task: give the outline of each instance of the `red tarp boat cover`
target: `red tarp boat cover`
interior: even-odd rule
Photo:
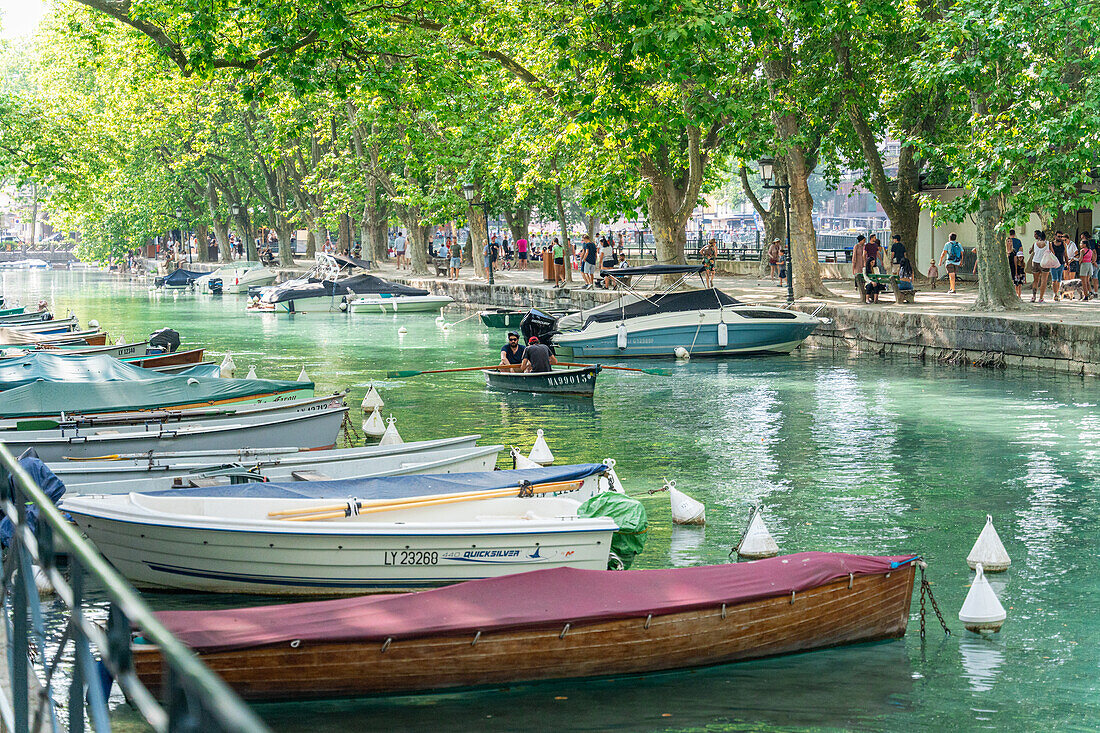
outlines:
[[[222,610],[166,611],[155,614],[181,641],[197,651],[221,651],[301,641],[306,642],[340,642],[416,638],[579,623],[673,613],[726,604],[732,605],[807,590],[852,575],[884,574],[916,558],[912,556],[885,557],[816,552],[808,552],[746,563],[685,568],[608,571],[556,568],[473,581],[417,593],[365,596],[345,599]]]

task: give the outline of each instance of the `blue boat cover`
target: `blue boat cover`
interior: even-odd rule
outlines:
[[[0,417],[13,418],[56,416],[62,414],[85,414],[169,408],[187,405],[201,406],[228,401],[248,401],[275,394],[287,399],[313,396],[315,383],[278,380],[225,379],[212,377],[192,377],[180,375],[160,375],[156,378],[140,380],[104,382],[49,382],[41,380],[5,391],[0,402]]]
[[[122,361],[108,355],[71,355],[35,351],[16,358],[0,360],[0,392],[41,380],[49,382],[94,382],[139,381],[177,376],[214,377],[219,371],[218,365],[201,364],[174,375],[169,375]]]
[[[37,456],[26,456],[18,458],[20,465],[30,476],[33,481],[45,492],[55,506],[65,493],[65,485]],[[10,519],[5,517],[0,523],[0,546],[7,548],[11,541],[14,531],[14,526]],[[27,506],[26,513],[26,520],[31,526],[36,528],[38,510],[36,505],[32,503]],[[15,480],[9,476],[9,481]]]
[[[523,481],[539,484],[554,482],[579,480],[608,470],[604,464],[579,464],[535,469],[506,470],[445,474],[431,474],[323,481],[281,482],[265,482],[166,490],[147,493],[151,496],[253,498],[300,498],[346,500],[351,498],[364,499],[392,499],[414,496],[500,489],[516,487]]]
[[[174,271],[164,278],[163,283],[166,286],[185,286],[193,282],[207,273],[190,271],[180,268]]]

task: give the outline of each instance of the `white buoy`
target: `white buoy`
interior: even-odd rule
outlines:
[[[397,430],[395,426],[396,420],[391,414],[387,421],[388,424],[380,441],[380,445],[398,445],[404,442]]]
[[[297,380],[299,382],[310,382],[311,380],[308,375],[303,365]]]
[[[117,344],[115,345],[122,345],[126,344],[125,337],[124,335],[120,334],[117,339],[115,343]]]
[[[676,358],[682,360],[686,360],[690,359],[690,354],[688,350],[684,347],[680,346],[675,349],[674,353]]]
[[[987,515],[987,522],[966,559],[968,566],[972,569],[976,569],[979,564],[984,568],[985,572],[1003,572],[1010,566],[1011,561],[1005,549],[993,524],[991,515]]]
[[[398,335],[404,335],[408,333],[408,331],[406,327],[402,326],[397,331]]]
[[[670,481],[666,480],[665,485],[669,492],[672,516],[674,524],[685,525],[705,525],[705,505],[675,488],[675,480]]]
[[[379,410],[384,407],[384,403],[382,399],[372,383],[362,401],[361,406],[364,413]]]
[[[540,464],[536,463],[525,456],[516,448],[512,446],[510,454],[514,462],[514,468],[519,470],[528,469],[536,469],[541,468]]]
[[[384,435],[386,431],[386,426],[378,410],[371,410],[363,422],[362,427],[365,434],[374,437],[378,437]]]
[[[99,325],[98,321],[93,319],[88,322],[88,327],[91,329],[98,329],[100,324]]]
[[[999,631],[1007,617],[1006,611],[1000,602],[985,576],[982,563],[978,563],[976,569],[976,575],[959,613],[959,619],[968,630],[977,633],[994,633]]]
[[[602,463],[608,467],[606,478],[602,477],[600,481],[600,491],[611,491],[621,493],[626,493],[615,470],[616,460],[612,458],[605,458]]]
[[[617,348],[620,350],[626,350],[628,343],[628,333],[627,328],[624,323],[619,323],[617,329]]]
[[[717,340],[718,346],[723,347],[728,346],[728,327],[723,320],[718,324],[717,331]]]
[[[530,460],[542,466],[548,466],[554,462],[554,457],[547,444],[544,437],[544,431],[538,428],[536,440],[533,447],[528,456]]]
[[[227,352],[220,366],[220,375],[224,378],[231,378],[235,375],[236,366],[229,352]]]
[[[255,365],[250,365],[249,370],[247,374],[246,379],[254,380],[258,378]]]
[[[763,506],[752,507],[752,513],[748,528],[737,548],[737,553],[740,557],[748,559],[760,559],[776,556],[779,552],[778,545],[767,529],[762,519]]]

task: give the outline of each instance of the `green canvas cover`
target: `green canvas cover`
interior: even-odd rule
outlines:
[[[578,508],[578,516],[587,518],[606,517],[615,521],[619,528],[612,537],[611,550],[614,556],[609,562],[609,569],[616,568],[615,556],[622,562],[624,568],[629,569],[635,557],[644,549],[648,524],[646,509],[638,500],[617,492],[601,492],[590,498]]]
[[[295,399],[314,396],[314,383],[293,381],[204,378],[164,375],[160,378],[134,381],[92,382],[56,382],[38,381],[5,391],[0,396],[0,418],[54,417],[62,414],[82,414],[155,409],[188,405],[207,405],[226,401],[253,402]]]
[[[40,380],[51,382],[91,382],[136,381],[166,378],[164,374],[123,362],[108,355],[71,355],[42,352],[29,352],[20,357],[0,360],[0,391],[7,390]]]

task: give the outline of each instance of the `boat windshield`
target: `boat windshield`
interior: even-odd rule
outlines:
[[[604,311],[590,313],[584,324],[595,322],[609,322],[663,313],[687,311],[710,310],[727,306],[741,305],[742,303],[731,296],[717,289],[706,289],[659,294],[647,299],[640,299],[625,305]]]

